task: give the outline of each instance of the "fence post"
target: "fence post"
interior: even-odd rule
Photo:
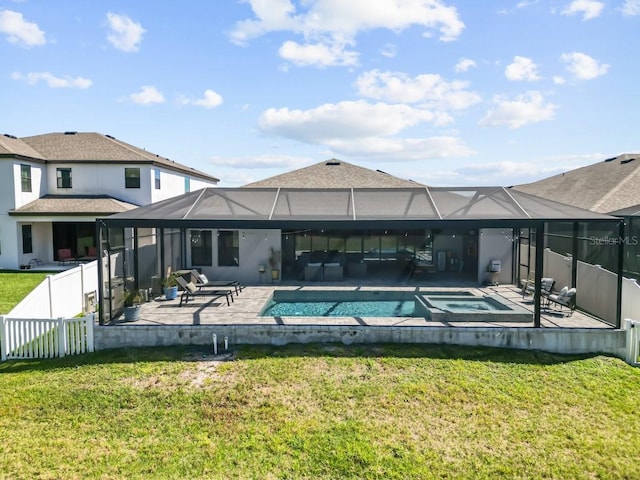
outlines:
[[[86,319],[86,328],[87,348],[88,352],[94,352],[94,330],[95,314],[91,313],[85,317]]]
[[[66,342],[67,336],[66,327],[66,323],[63,317],[59,317],[57,320],[58,329],[59,357],[65,357],[67,348]]]
[[[6,327],[6,321],[4,316],[0,316],[0,361],[7,361],[7,351],[8,347]]]
[[[624,319],[622,327],[626,332],[626,338],[625,361],[632,365],[638,364],[638,346],[640,339],[638,334],[640,331],[640,326],[630,319]]]
[[[52,279],[53,279],[52,275],[47,275],[49,303],[49,318],[54,318],[53,311],[53,304]]]

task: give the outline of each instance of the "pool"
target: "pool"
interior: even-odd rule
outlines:
[[[507,303],[493,296],[478,296],[469,291],[427,291],[423,292],[407,291],[389,291],[301,290],[275,290],[261,311],[259,316],[289,317],[410,317],[447,322],[452,321],[529,321],[533,318],[531,313],[515,304]]]

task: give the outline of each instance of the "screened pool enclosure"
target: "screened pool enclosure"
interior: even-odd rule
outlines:
[[[248,285],[281,282],[347,282],[358,283],[374,280],[391,284],[440,280],[479,285],[490,280],[488,266],[497,260],[500,265],[499,282],[516,284],[522,280],[533,279],[539,288],[545,267],[545,252],[551,247],[565,258],[571,258],[569,277],[575,286],[579,261],[588,261],[594,247],[583,240],[594,235],[616,238],[624,236],[624,223],[617,218],[580,209],[502,187],[437,188],[417,186],[413,188],[298,189],[276,188],[207,188],[98,220],[98,234],[102,253],[100,321],[105,322],[120,314],[125,292],[134,289],[147,290],[152,296],[161,294],[160,285],[169,268],[173,271],[197,268],[213,280],[237,280]],[[618,244],[603,244],[598,247],[612,265],[612,273],[621,279],[618,266],[622,258]],[[611,301],[619,307],[619,286],[616,282],[618,294]],[[539,305],[535,311],[539,322]]]

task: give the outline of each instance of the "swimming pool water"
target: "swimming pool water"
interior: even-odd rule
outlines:
[[[327,301],[293,302],[289,301],[276,303],[272,301],[263,311],[262,316],[299,316],[322,317],[402,317],[424,316],[415,314],[415,300],[394,300],[392,301]]]

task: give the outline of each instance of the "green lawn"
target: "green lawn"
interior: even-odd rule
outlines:
[[[9,312],[40,283],[46,278],[47,273],[33,272],[0,272],[0,315],[5,315]]]
[[[500,349],[402,345],[367,346],[311,345],[280,347],[242,347],[232,361],[214,362],[205,351],[181,348],[113,350],[83,356],[44,361],[11,361],[0,365],[0,478],[23,479],[98,478],[317,479],[539,478],[630,479],[640,476],[640,370],[605,356],[579,357]]]

